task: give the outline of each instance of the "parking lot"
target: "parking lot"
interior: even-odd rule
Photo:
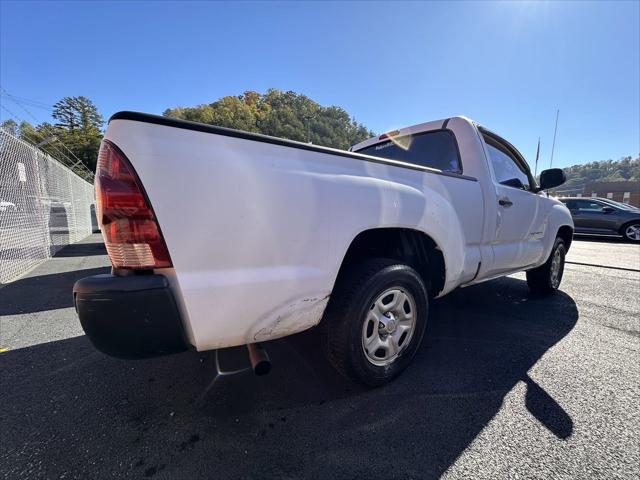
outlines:
[[[367,390],[344,381],[324,364],[314,331],[266,344],[274,365],[271,375],[258,378],[249,373],[216,377],[216,354],[191,352],[152,360],[126,361],[110,358],[96,351],[83,334],[72,306],[71,289],[75,279],[108,271],[108,261],[98,235],[93,236],[67,248],[23,278],[0,288],[0,364],[3,385],[0,391],[0,471],[3,478],[439,478],[637,478],[640,466],[640,247],[615,240],[575,239],[568,257],[561,292],[550,298],[530,297],[523,274],[459,290],[433,303],[426,337],[415,361],[399,379],[384,388]],[[217,358],[225,370],[246,366],[243,349],[222,350]]]

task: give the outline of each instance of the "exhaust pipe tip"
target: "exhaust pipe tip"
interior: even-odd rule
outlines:
[[[268,360],[266,361],[262,361],[253,366],[253,370],[255,375],[258,376],[262,376],[266,375],[270,372],[271,368],[271,364]]]
[[[266,375],[270,372],[271,368],[271,363],[268,355],[264,348],[258,343],[250,343],[252,344],[247,344],[247,348],[251,365],[253,371],[256,376],[261,376]]]

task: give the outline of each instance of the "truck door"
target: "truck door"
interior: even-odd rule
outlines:
[[[541,196],[534,192],[535,182],[525,161],[515,148],[495,134],[483,131],[486,148],[496,194],[497,212],[495,236],[493,241],[494,263],[490,275],[521,269],[538,261],[543,254],[543,238],[544,234]]]

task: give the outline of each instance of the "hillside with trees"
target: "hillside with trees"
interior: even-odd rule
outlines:
[[[564,191],[573,190],[582,190],[584,186],[590,183],[597,182],[634,181],[640,181],[640,157],[633,158],[629,156],[616,161],[612,160],[598,161],[572,166],[564,169],[567,176],[567,182],[559,188]]]
[[[175,107],[164,111],[165,116],[236,129],[342,149],[347,149],[352,145],[374,135],[372,131],[356,121],[342,108],[335,106],[322,106],[306,96],[289,91],[285,92],[275,89],[270,89],[264,94],[252,91],[236,96],[225,96],[211,103],[190,107]],[[69,165],[74,165],[79,159],[89,170],[94,171],[104,122],[96,107],[90,99],[80,96],[65,97],[54,105],[52,116],[55,123],[44,122],[35,126],[28,122],[11,119],[2,122],[1,126],[15,135],[39,147],[54,157]]]
[[[270,89],[263,94],[251,90],[237,96],[225,96],[214,102],[193,107],[179,107],[168,109],[164,112],[165,116],[258,133],[325,146],[342,149],[347,149],[352,145],[373,136],[373,132],[352,118],[344,109],[334,106],[324,107],[306,96],[290,91],[285,92],[275,89]]]

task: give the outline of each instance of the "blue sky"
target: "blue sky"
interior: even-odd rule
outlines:
[[[533,164],[538,135],[542,137],[541,166],[548,167],[556,107],[561,111],[553,166],[562,166],[640,153],[640,2],[468,2],[384,3],[380,2],[334,3],[84,2],[20,2],[0,1],[0,86],[11,94],[50,104],[64,96],[85,95],[92,99],[106,119],[119,109],[161,113],[165,108],[209,103],[224,95],[236,95],[250,89],[262,92],[271,87],[303,93],[324,105],[338,105],[377,132],[457,114],[467,115],[512,141]],[[18,116],[31,121],[29,114],[2,96],[2,105]],[[48,110],[26,106],[38,120],[49,120]],[[7,119],[9,114],[0,108],[0,118]]]

